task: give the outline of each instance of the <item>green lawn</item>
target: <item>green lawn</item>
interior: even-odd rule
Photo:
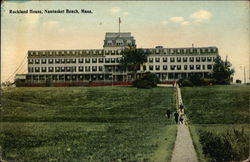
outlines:
[[[204,156],[204,144],[201,144],[200,138],[201,136],[201,131],[211,132],[214,135],[221,138],[226,139],[230,142],[233,151],[238,154],[231,158],[237,159],[237,161],[247,159],[249,152],[249,135],[250,131],[249,124],[249,86],[238,86],[231,85],[227,86],[219,86],[197,87],[190,87],[182,88],[182,93],[184,105],[186,109],[185,112],[188,116],[190,125],[190,129],[195,147],[197,151],[200,161],[212,161],[210,156]],[[212,146],[214,150],[220,148],[216,148],[216,146]]]
[[[30,161],[149,161],[170,160],[174,144],[176,133],[176,127],[173,120],[166,120],[165,113],[167,108],[174,110],[175,106],[174,88],[139,89],[128,87],[93,87],[75,88],[17,88],[5,89],[2,97],[0,133],[0,142],[3,152],[3,158],[7,160]]]

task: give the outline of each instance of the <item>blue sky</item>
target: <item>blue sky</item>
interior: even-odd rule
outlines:
[[[27,50],[52,49],[79,49],[102,48],[104,36],[105,32],[114,32],[118,31],[118,16],[122,19],[121,28],[121,32],[131,32],[137,42],[138,47],[153,47],[160,45],[167,47],[190,47],[194,42],[194,46],[218,46],[222,58],[228,57],[236,71],[235,79],[243,79],[243,71],[239,67],[244,64],[249,70],[249,2],[245,1],[238,2],[234,1],[225,2],[223,1],[206,2],[198,1],[191,1],[187,2],[181,1],[174,2],[168,1],[160,1],[156,2],[148,1],[119,2],[114,1],[108,2],[101,1],[87,2],[73,1],[75,2],[53,1],[36,1],[34,2],[4,2],[1,6],[1,14],[2,64],[2,75],[3,81],[13,73],[27,53]],[[9,9],[32,9],[36,10],[53,9],[79,9],[92,10],[94,14],[31,14],[23,15],[17,14],[13,15],[9,14]],[[24,67],[21,71],[25,71]]]

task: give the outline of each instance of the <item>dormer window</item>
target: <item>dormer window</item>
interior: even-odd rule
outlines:
[[[123,45],[123,40],[119,39],[117,40],[116,41],[116,45],[121,46],[119,45]]]
[[[112,41],[110,40],[108,41],[107,42],[108,45],[112,45]]]
[[[127,45],[132,45],[132,41],[131,40],[127,40]]]

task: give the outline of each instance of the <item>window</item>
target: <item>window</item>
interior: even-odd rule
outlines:
[[[194,57],[190,57],[189,60],[189,62],[194,62]]]
[[[196,62],[200,62],[200,57],[196,57]]]
[[[92,71],[95,72],[97,71],[97,66],[92,66]]]
[[[116,45],[121,46],[119,45],[123,45],[123,40],[122,39],[118,39],[117,41],[116,39]]]
[[[40,60],[39,59],[35,59],[35,64],[39,64],[40,62]]]
[[[118,64],[119,62],[120,64],[121,59],[122,58],[118,58],[116,59]]]
[[[176,65],[171,65],[170,68],[171,70],[175,70]]]
[[[188,70],[188,66],[186,65],[184,65],[184,70]]]
[[[35,67],[35,72],[40,72],[40,68],[39,67]]]
[[[84,71],[84,67],[83,66],[79,66],[78,69],[79,72],[83,72]]]
[[[101,66],[99,66],[98,69],[100,72],[103,71],[103,67]]]
[[[108,45],[112,45],[112,40],[109,40],[107,43]]]
[[[205,69],[205,65],[202,65],[203,69],[204,71]]]
[[[154,69],[152,65],[150,65],[149,68],[149,70],[153,70]]]
[[[90,63],[90,58],[86,58],[85,61],[85,63]]]
[[[163,65],[163,70],[167,70],[167,65]]]
[[[71,63],[76,63],[76,59],[71,59]],[[74,51],[73,50],[73,52],[74,52]]]
[[[146,71],[147,69],[145,65],[143,65],[143,70]]]
[[[207,65],[207,69],[210,70],[212,69],[212,65]]]
[[[171,57],[170,60],[170,62],[175,62],[175,58],[173,57]]]
[[[29,64],[33,64],[33,59],[29,59]]]
[[[111,58],[111,63],[115,63],[115,58]]]
[[[42,64],[46,64],[46,59],[43,59],[41,60]]]
[[[65,63],[67,61],[65,59],[61,59],[61,63]]]
[[[54,72],[54,67],[49,67],[49,72]]]
[[[65,72],[65,67],[61,67],[61,72]]]
[[[92,58],[92,63],[97,63],[97,58]]]
[[[55,72],[60,72],[60,67],[55,67]]]
[[[46,70],[46,67],[42,67],[41,71],[44,72],[46,72],[47,68]]]
[[[149,58],[149,62],[153,63],[153,58]]]
[[[100,58],[98,59],[99,63],[103,63],[103,58]]]
[[[155,68],[156,70],[160,70],[160,66],[158,65],[156,65]]]
[[[72,67],[66,67],[66,71],[68,72],[72,72]]]
[[[66,59],[66,63],[70,63],[70,59]]]
[[[33,72],[33,67],[29,67],[28,70],[28,72]]]
[[[84,61],[84,59],[83,58],[79,58],[78,61],[78,63],[83,63]]]
[[[155,58],[155,62],[160,62],[160,58]]]
[[[192,70],[194,70],[194,65],[189,65],[189,69]]]
[[[165,56],[163,59],[163,62],[167,62],[167,58]]]
[[[131,40],[127,40],[127,45],[132,45],[132,41]]]
[[[183,62],[187,62],[187,57],[183,57]]]
[[[181,65],[177,65],[177,70],[181,70]]]
[[[207,57],[207,61],[210,62],[212,61],[212,57]]]
[[[177,57],[177,62],[181,62],[181,57]]]
[[[90,72],[90,66],[85,66],[85,70],[86,72]]]
[[[105,58],[105,63],[110,63],[110,58]]]
[[[55,59],[55,63],[58,64],[60,63],[60,59]]]
[[[206,57],[202,57],[202,62],[205,62],[206,61]]]
[[[49,64],[53,64],[53,59],[50,59],[48,60]]]
[[[201,68],[201,66],[200,65],[196,65],[196,70],[200,70]]]

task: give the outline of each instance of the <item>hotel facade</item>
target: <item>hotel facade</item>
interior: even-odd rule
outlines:
[[[32,50],[28,51],[28,73],[24,75],[16,75],[16,80],[22,80],[25,86],[48,86],[48,83],[57,86],[65,86],[98,85],[129,84],[131,81],[132,72],[128,69],[124,70],[120,67],[120,61],[122,57],[121,52],[122,50],[131,45],[136,47],[136,41],[130,32],[117,33],[106,33],[103,48],[99,49],[73,50]],[[147,59],[147,62],[144,63],[137,72],[138,75],[150,71],[151,73],[155,73],[162,83],[171,82],[181,79],[187,78],[196,73],[206,78],[213,68],[215,58],[219,55],[217,47],[200,47],[178,48],[165,48],[161,46],[157,46],[154,48],[143,48],[142,50],[150,54]]]

